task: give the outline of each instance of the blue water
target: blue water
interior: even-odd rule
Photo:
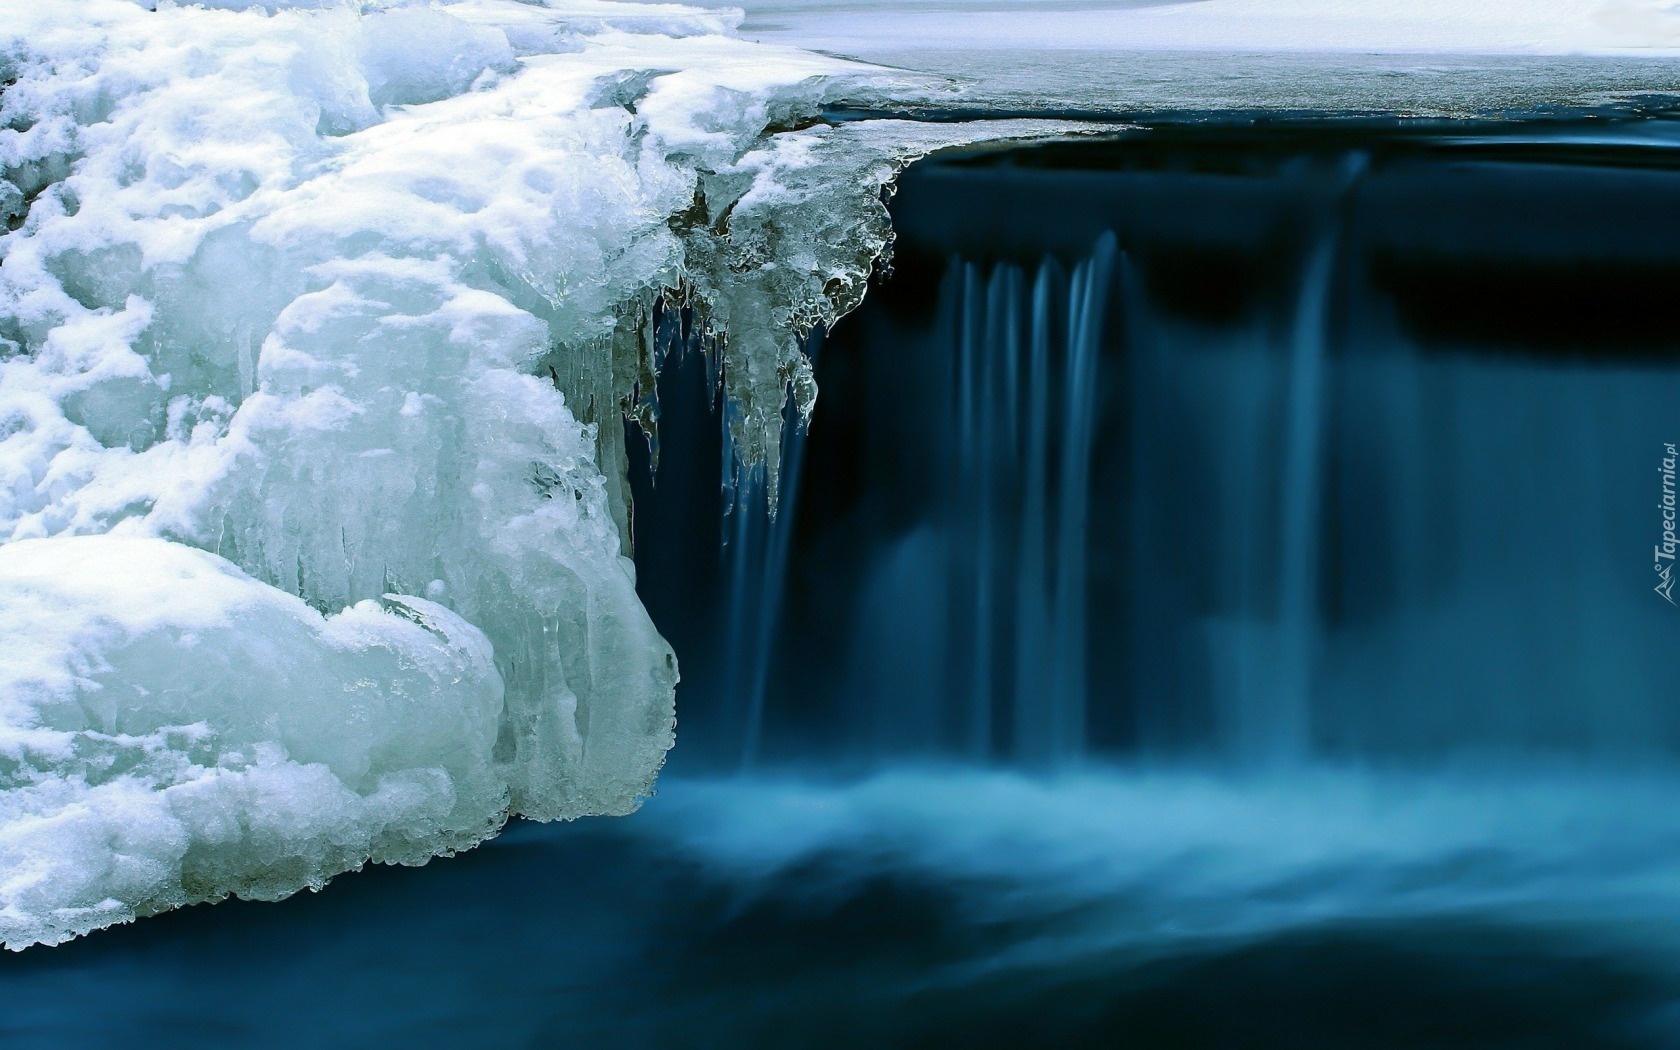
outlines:
[[[959,769],[906,768],[856,781],[805,776],[672,782],[635,818],[515,828],[473,853],[413,870],[375,869],[277,905],[236,902],[175,912],[54,949],[0,959],[5,1046],[680,1046],[1663,1047],[1680,1041],[1680,782],[1674,771],[1604,773],[1569,767],[1408,772],[1321,768],[1255,778],[1185,770],[1103,770],[1048,779]]]

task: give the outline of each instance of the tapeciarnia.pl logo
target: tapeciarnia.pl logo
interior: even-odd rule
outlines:
[[[1676,444],[1665,443],[1665,453],[1659,471],[1662,476],[1662,500],[1659,508],[1663,518],[1661,543],[1654,548],[1654,567],[1659,579],[1654,591],[1672,605],[1677,604],[1673,595],[1675,580],[1673,573],[1677,547],[1680,543],[1676,536]]]

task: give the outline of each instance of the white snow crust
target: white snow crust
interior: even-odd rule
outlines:
[[[675,659],[638,600],[627,550],[622,409],[658,422],[635,390],[653,374],[649,316],[660,295],[693,304],[712,327],[741,461],[775,460],[786,398],[808,412],[815,393],[799,336],[855,306],[890,235],[882,193],[907,159],[941,145],[1053,130],[1037,121],[928,128],[894,121],[832,127],[811,118],[839,98],[908,98],[938,87],[858,64],[732,37],[739,13],[582,0],[190,5],[0,0],[0,638],[0,943],[49,943],[165,908],[230,895],[277,898],[373,860],[414,864],[473,844],[514,814],[546,819],[631,812],[648,792],[674,736]]]

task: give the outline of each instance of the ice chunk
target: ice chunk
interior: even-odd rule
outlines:
[[[474,844],[501,824],[508,801],[507,783],[492,757],[504,691],[490,644],[480,631],[435,602],[393,595],[323,617],[298,598],[260,582],[215,555],[158,539],[93,536],[20,541],[0,546],[0,817],[0,941],[11,947],[54,942],[139,915],[228,895],[276,899],[373,860],[411,864]]]

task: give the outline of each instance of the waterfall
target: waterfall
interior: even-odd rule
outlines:
[[[972,555],[973,615],[969,633],[969,657],[967,661],[968,719],[966,752],[972,760],[986,761],[993,750],[993,691],[994,665],[992,637],[996,627],[992,557],[995,473],[991,468],[997,445],[999,420],[993,343],[1001,327],[998,309],[1005,299],[991,287],[982,292],[979,267],[971,263],[963,266],[963,306],[961,313],[958,392],[960,421],[958,483],[974,497],[968,508],[976,527]],[[992,287],[1010,276],[1001,270],[992,277]]]
[[[1060,478],[1054,632],[1059,647],[1054,659],[1056,674],[1050,696],[1050,760],[1057,765],[1078,759],[1085,751],[1087,711],[1087,551],[1091,481],[1090,475],[1097,407],[1097,366],[1103,325],[1118,248],[1113,233],[1102,235],[1092,257],[1079,265],[1072,282],[1064,387],[1064,424]]]
[[[942,480],[925,494],[929,515],[920,525],[881,544],[861,575],[846,634],[854,655],[845,688],[855,711],[868,711],[865,751],[882,756],[909,751],[961,755],[977,762],[1003,758],[1038,767],[1066,766],[1085,753],[1088,700],[1087,556],[1091,515],[1090,472],[1100,414],[1099,365],[1119,257],[1117,238],[1106,234],[1071,271],[1045,257],[1030,282],[1022,268],[955,262],[948,284],[951,342],[948,346],[949,425],[941,431]],[[724,532],[727,588],[723,694],[742,727],[740,761],[751,766],[761,752],[786,588],[789,553],[803,479],[804,430],[791,415],[785,426],[781,511],[772,519],[764,511],[762,470],[733,468]]]
[[[1279,597],[1276,677],[1270,684],[1271,699],[1262,705],[1257,719],[1240,730],[1246,757],[1263,761],[1288,761],[1302,759],[1310,746],[1312,694],[1318,631],[1317,591],[1319,582],[1320,532],[1327,324],[1338,234],[1329,231],[1313,248],[1302,280],[1291,340],[1279,528]]]
[[[1047,591],[1047,544],[1049,432],[1052,412],[1050,386],[1050,352],[1052,316],[1052,291],[1057,271],[1055,261],[1047,259],[1040,265],[1033,288],[1030,317],[1030,351],[1026,390],[1026,440],[1020,466],[1025,479],[1020,502],[1021,524],[1015,576],[1017,610],[1012,648],[1015,655],[1013,722],[1015,751],[1048,751],[1048,741],[1041,738],[1042,720],[1031,717],[1044,706],[1030,702],[1029,698],[1046,699],[1053,677],[1048,660],[1052,631]]]
[[[750,745],[761,735],[761,727],[748,724],[751,707],[748,692],[757,675],[758,654],[755,647],[759,616],[765,597],[761,583],[766,574],[760,545],[754,542],[760,515],[755,511],[762,469],[742,469],[738,479],[732,476],[727,492],[724,559],[728,567],[727,623],[724,662],[723,696],[730,711],[729,724],[742,726],[741,759],[745,763]]]
[[[775,513],[769,509],[765,466],[730,463],[732,499],[726,500],[726,557],[730,565],[729,619],[726,697],[738,698],[744,708],[740,765],[743,770],[755,765],[763,742],[766,700],[773,668],[792,532],[797,514],[803,456],[808,426],[790,395],[785,407],[781,448],[781,490]]]
[[[1393,215],[1426,176],[1353,157],[1321,157],[1278,176],[1275,200],[1233,176],[1232,200],[1217,216],[1153,207],[1113,216],[1103,237],[1046,246],[1035,226],[999,250],[968,240],[967,212],[934,230],[905,226],[921,247],[823,350],[824,408],[813,435],[785,419],[782,512],[768,516],[762,472],[737,468],[717,406],[704,410],[705,430],[678,435],[678,404],[661,394],[661,475],[684,454],[721,510],[666,537],[705,532],[709,581],[660,597],[682,562],[666,555],[649,586],[656,622],[704,621],[681,644],[685,737],[712,768],[802,760],[871,764],[924,756],[1052,770],[1113,755],[1263,767],[1314,761],[1552,750],[1635,755],[1680,748],[1680,709],[1670,701],[1671,608],[1646,587],[1655,454],[1680,435],[1680,341],[1653,324],[1637,352],[1621,351],[1597,327],[1653,315],[1619,271],[1578,293],[1547,268],[1580,257],[1573,240],[1553,247],[1526,221],[1487,256],[1567,303],[1590,292],[1605,303],[1591,326],[1513,284],[1482,291],[1475,270],[1445,269],[1429,248],[1432,222],[1456,245],[1469,216]],[[638,563],[660,558],[661,542],[643,541],[660,501],[637,493]],[[695,388],[716,389],[694,358],[672,357]],[[695,443],[720,445],[727,487],[719,493],[712,453],[695,455]],[[1142,194],[1177,181],[1148,171],[1132,184]],[[1441,190],[1456,201],[1460,171]]]
[[[967,669],[968,753],[980,758],[995,753],[993,711],[1007,705],[1012,736],[1009,755],[1028,765],[1057,766],[1077,761],[1084,752],[1087,714],[1086,548],[1089,528],[1090,466],[1098,414],[1098,363],[1119,248],[1110,233],[1068,275],[1052,257],[1039,265],[1027,303],[1025,274],[1015,266],[997,266],[986,280],[974,264],[964,264],[958,308],[958,430],[954,493],[948,507],[955,601],[968,603],[970,630],[958,659]],[[1002,654],[1013,664],[1013,675],[1001,675]],[[1021,346],[1029,348],[1023,377]],[[1011,593],[998,593],[1005,580]]]

